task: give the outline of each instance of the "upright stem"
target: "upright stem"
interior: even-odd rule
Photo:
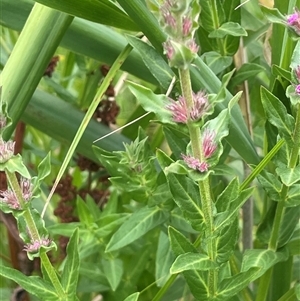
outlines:
[[[23,198],[21,189],[17,179],[16,174],[5,170],[6,176],[11,189],[13,190],[19,203],[24,210],[23,216],[29,233],[32,240],[40,240],[40,236],[33,217],[31,213],[30,208],[26,207],[26,204]],[[60,297],[64,297],[65,293],[57,275],[45,251],[41,250],[40,255],[41,261],[48,275],[50,280]]]
[[[206,225],[206,235],[208,239],[208,255],[213,262],[216,258],[216,242],[213,234],[214,230],[213,215],[213,204],[210,186],[209,178],[208,177],[203,180],[199,182],[200,200],[201,198],[203,212],[204,216],[204,220]],[[191,141],[191,145],[194,157],[200,160],[200,162],[204,161],[204,157],[202,148],[200,127],[195,127],[193,123],[188,123],[188,127]],[[189,112],[193,106],[193,98],[190,77],[189,69],[179,69],[179,75],[181,84],[182,94],[186,101]],[[212,298],[214,296],[217,289],[217,274],[216,270],[210,270],[208,282],[209,294]]]
[[[274,222],[272,229],[271,236],[268,247],[271,250],[276,251],[277,249],[281,223],[284,215],[285,209],[285,201],[289,188],[289,187],[283,184],[280,196],[280,200],[278,202],[275,215]],[[293,141],[294,143],[289,160],[288,167],[291,168],[295,168],[297,164],[299,155],[300,139],[300,106],[298,103],[297,109],[295,126],[293,136]],[[256,301],[265,301],[267,297],[268,291],[269,286],[272,273],[272,268],[271,268],[261,277],[258,291]]]

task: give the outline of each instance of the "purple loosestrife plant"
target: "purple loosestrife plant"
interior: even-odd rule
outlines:
[[[11,213],[17,221],[20,236],[24,242],[24,249],[30,261],[39,256],[46,278],[31,276],[26,276],[19,272],[7,267],[2,267],[1,271],[6,277],[11,279],[23,286],[26,290],[34,295],[38,296],[40,300],[77,300],[76,295],[76,291],[68,292],[70,288],[65,286],[64,283],[68,283],[71,276],[76,281],[77,274],[70,275],[69,273],[64,272],[62,277],[66,278],[62,282],[48,258],[47,252],[56,249],[56,244],[50,238],[43,219],[38,211],[32,205],[33,198],[39,197],[40,185],[42,181],[50,172],[50,157],[48,156],[42,161],[38,167],[39,173],[37,177],[31,177],[26,167],[23,162],[21,155],[14,155],[14,141],[4,141],[0,136],[0,168],[6,175],[8,186],[7,190],[0,192],[0,209],[5,213]],[[1,135],[5,130],[9,123],[7,120],[6,105],[1,103],[2,114],[0,119]],[[20,176],[19,182],[17,175]]]

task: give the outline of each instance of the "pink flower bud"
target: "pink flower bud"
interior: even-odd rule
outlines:
[[[215,151],[217,147],[217,143],[216,145],[215,140],[216,135],[215,132],[207,129],[205,129],[203,135],[202,141],[203,151],[205,158],[208,158],[212,156]]]

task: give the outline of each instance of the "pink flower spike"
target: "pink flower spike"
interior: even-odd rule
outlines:
[[[41,237],[40,240],[31,240],[31,242],[26,244],[24,247],[24,250],[31,253],[31,252],[35,252],[39,250],[42,246],[48,247],[51,243],[51,240],[49,238]]]
[[[183,96],[179,97],[178,101],[171,100],[171,104],[167,105],[166,107],[172,114],[173,120],[178,123],[187,123],[188,117],[187,107],[185,99]]]
[[[296,94],[298,94],[300,97],[300,84],[296,86],[295,90]]]
[[[6,203],[11,209],[20,210],[21,208],[21,207],[16,197],[15,193],[11,190],[8,189],[8,190],[0,192],[1,196],[0,200],[2,203]]]
[[[203,151],[205,158],[208,158],[212,156],[215,151],[217,147],[217,143],[216,145],[215,140],[216,135],[215,132],[207,129],[205,129],[203,135],[202,141]]]

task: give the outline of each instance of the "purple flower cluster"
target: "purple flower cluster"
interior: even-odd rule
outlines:
[[[16,196],[15,192],[10,189],[5,190],[7,191],[0,191],[0,202],[7,205],[10,208],[16,210],[21,210],[23,209],[21,205]],[[32,197],[32,185],[30,179],[27,179],[23,177],[21,177],[20,184],[23,200],[26,202],[30,201]]]
[[[287,17],[287,23],[289,27],[291,27],[300,37],[300,14],[299,10],[295,9],[295,12]]]
[[[14,154],[14,150],[15,142],[13,141],[5,141],[0,138],[0,163],[4,163],[10,159]]]
[[[24,247],[24,250],[31,253],[36,252],[42,247],[42,246],[47,247],[51,244],[52,241],[48,238],[46,237],[42,237],[38,240],[31,240],[31,242],[26,244]]]
[[[196,121],[203,117],[209,106],[209,104],[207,96],[203,91],[199,91],[198,93],[193,93],[193,105],[191,109],[189,111],[187,103],[185,98],[181,96],[178,98],[178,102],[171,99],[171,103],[165,107],[171,111],[173,120],[174,121],[178,123],[182,123],[186,124],[189,120],[194,121]]]

